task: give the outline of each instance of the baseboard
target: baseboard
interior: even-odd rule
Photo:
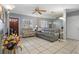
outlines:
[[[78,40],[79,42],[79,39],[67,38],[67,40]]]

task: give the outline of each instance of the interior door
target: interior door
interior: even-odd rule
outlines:
[[[14,18],[10,17],[10,23],[9,21],[10,29],[10,34],[13,33],[17,33],[15,34],[19,35],[19,19],[18,18]]]

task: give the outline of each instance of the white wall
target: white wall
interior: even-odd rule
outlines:
[[[79,11],[75,12],[73,14],[73,12],[69,15],[71,16],[67,16],[67,38],[75,39],[79,40],[79,14],[76,13],[79,13]],[[71,15],[72,14],[74,15]]]

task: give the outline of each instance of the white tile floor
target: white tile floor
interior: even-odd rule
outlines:
[[[1,50],[1,38],[0,41],[0,55],[2,53]]]
[[[23,46],[24,46],[22,52],[19,48],[17,51],[17,54],[73,54],[71,53],[75,54],[73,53],[79,53],[79,41],[75,40],[73,40],[67,39],[66,41],[62,42],[57,41],[53,42],[50,42],[40,38],[35,37],[31,37],[29,38],[22,38],[22,42]]]

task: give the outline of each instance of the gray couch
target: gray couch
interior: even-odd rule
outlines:
[[[58,40],[58,38],[59,34],[53,31],[52,31],[46,30],[48,31],[40,32],[42,31],[37,31],[36,34],[37,37],[42,38],[49,41],[53,42]]]

